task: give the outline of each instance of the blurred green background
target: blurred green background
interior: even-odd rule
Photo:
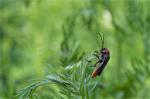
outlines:
[[[111,56],[110,60],[102,75],[93,80],[94,83],[96,81],[102,84],[104,88],[99,87],[95,90],[93,92],[89,99],[150,99],[150,25],[150,0],[0,0],[0,99],[17,99],[19,98],[14,96],[18,93],[18,91],[31,84],[32,79],[39,79],[50,73],[61,72],[61,68],[73,63],[75,63],[80,60],[85,56],[101,48],[101,43],[100,39],[97,35],[97,33],[103,33],[105,38],[105,46],[110,50]],[[58,99],[60,98],[54,96],[58,94],[59,87],[55,85],[48,85],[38,90],[38,97],[32,99]],[[72,95],[72,99],[80,99],[80,96]],[[67,97],[61,97],[60,99],[67,99]],[[55,69],[50,69],[51,65]]]

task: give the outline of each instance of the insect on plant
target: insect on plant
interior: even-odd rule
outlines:
[[[108,49],[104,47],[104,33],[102,38],[102,36],[99,32],[99,35],[101,39],[102,43],[102,47],[101,47],[100,51],[95,51],[94,56],[95,56],[99,59],[98,60],[94,66],[95,67],[97,68],[93,71],[92,75],[92,78],[95,78],[96,76],[101,74],[108,62],[110,57],[110,53]]]

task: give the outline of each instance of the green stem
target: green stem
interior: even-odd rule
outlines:
[[[86,99],[85,98],[84,95],[85,97],[84,92],[84,85],[81,89],[81,91],[82,99]]]
[[[85,89],[86,99],[89,99],[88,87],[89,86],[85,85]]]

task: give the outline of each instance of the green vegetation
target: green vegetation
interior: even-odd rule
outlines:
[[[147,0],[0,0],[0,74],[0,99],[149,99],[150,95],[150,41],[150,15],[149,11],[150,7],[150,2]],[[94,69],[93,66],[97,60],[93,55],[94,51],[101,49],[101,41],[97,34],[99,33],[103,33],[105,38],[105,45],[110,51],[110,60],[103,72],[102,75],[92,79],[91,74]]]

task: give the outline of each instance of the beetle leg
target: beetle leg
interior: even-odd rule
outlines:
[[[93,65],[89,67],[96,67],[96,65],[100,62],[98,61]]]
[[[94,52],[98,54],[100,52],[96,51]]]
[[[101,58],[99,61],[100,63],[104,61],[102,60]]]
[[[86,61],[90,63],[91,62],[93,61],[89,60],[86,59]]]
[[[99,55],[100,54],[97,50],[96,52],[95,50],[94,55]]]
[[[95,68],[96,66],[100,61],[97,61],[94,66]]]
[[[99,55],[94,54],[94,57],[95,55],[98,59],[99,57]]]
[[[97,57],[98,59],[99,57],[99,53],[100,52],[96,51],[95,52],[93,55]]]

